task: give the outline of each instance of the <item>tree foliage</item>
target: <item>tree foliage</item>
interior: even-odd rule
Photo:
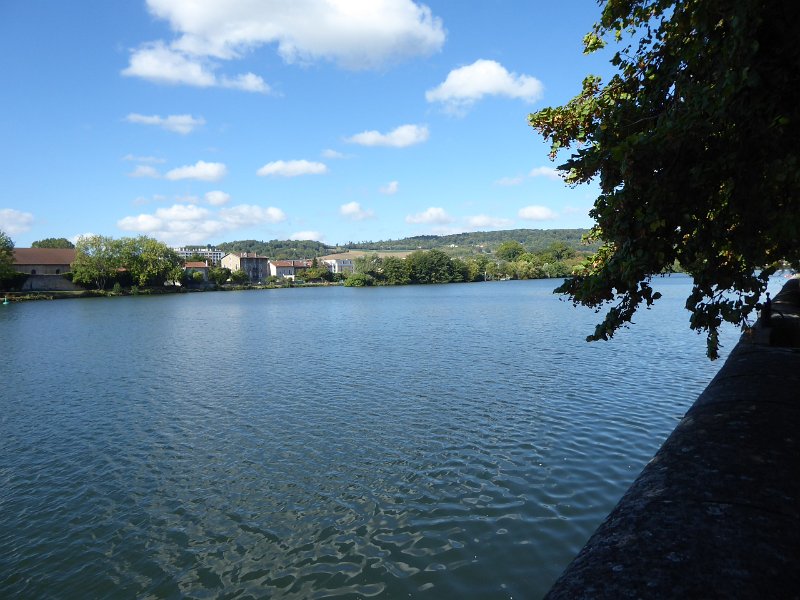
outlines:
[[[76,245],[76,256],[72,265],[73,281],[84,284],[92,284],[99,290],[104,289],[109,281],[116,278],[120,271],[127,273],[126,282],[139,286],[158,286],[170,281],[179,281],[183,275],[182,260],[172,249],[155,239],[144,236],[116,240],[108,236],[94,235],[80,238]]]
[[[499,259],[509,261],[514,260],[525,253],[525,249],[521,243],[515,240],[502,242],[495,251],[495,253]]]
[[[584,229],[515,229],[510,230],[479,232],[470,232],[446,235],[423,235],[393,240],[371,242],[347,243],[346,248],[380,251],[393,250],[403,250],[410,251],[421,249],[447,248],[454,246],[460,249],[466,248],[481,249],[486,251],[495,250],[503,243],[509,241],[515,241],[532,251],[539,251],[555,242],[563,242],[574,248],[581,248],[586,246],[583,242],[583,237],[588,231]]]
[[[230,274],[230,278],[233,283],[241,284],[250,283],[250,275],[245,270],[241,269],[234,270]]]
[[[147,236],[139,236],[135,238],[123,238],[116,243],[119,244],[120,265],[130,271],[134,284],[141,286],[158,286],[170,281],[179,281],[183,275],[183,262],[177,253],[165,244]]]
[[[93,284],[98,290],[104,289],[108,280],[113,277],[120,265],[120,247],[111,237],[99,235],[92,235],[79,238],[76,245],[76,256],[71,266],[74,282],[89,285]]]
[[[0,278],[5,278],[10,276],[14,271],[13,267],[14,261],[14,244],[11,238],[4,232],[0,229]]]
[[[582,275],[568,280],[558,291],[568,294],[574,302],[597,308],[612,305],[590,339],[606,339],[628,322],[643,303],[649,307],[658,297],[651,287],[652,276],[669,271],[677,260],[695,281],[686,305],[691,312],[690,327],[707,333],[709,357],[717,357],[717,330],[723,321],[745,325],[779,259],[800,265],[800,173],[797,144],[800,127],[800,48],[793,30],[800,16],[800,3],[781,0],[605,0],[600,20],[584,41],[587,54],[613,41],[619,46],[611,61],[618,71],[606,84],[594,75],[584,79],[581,92],[564,106],[547,108],[529,116],[530,124],[550,141],[552,158],[562,149],[573,148],[571,157],[559,167],[572,185],[599,179],[600,193],[590,214],[597,221],[589,237],[603,242]]]
[[[226,252],[251,252],[274,259],[301,259],[322,256],[335,252],[338,248],[325,245],[320,242],[309,240],[272,240],[268,242],[253,240],[242,240],[222,243],[216,247]]]
[[[45,248],[68,249],[74,249],[75,245],[68,239],[62,237],[60,238],[47,238],[35,241],[31,245],[32,248]]]
[[[231,275],[231,270],[227,268],[223,267],[213,267],[209,269],[209,280],[213,282],[217,285],[221,285],[225,284]]]

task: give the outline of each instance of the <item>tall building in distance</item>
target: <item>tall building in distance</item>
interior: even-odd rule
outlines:
[[[216,248],[205,246],[207,247],[174,247],[173,249],[184,261],[193,256],[198,256],[202,257],[210,263],[208,264],[219,265],[222,258],[227,253]]]

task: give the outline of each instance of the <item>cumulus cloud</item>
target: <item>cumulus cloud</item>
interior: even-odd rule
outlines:
[[[536,205],[531,205],[520,209],[518,213],[519,218],[526,220],[539,221],[556,219],[557,215],[553,210],[544,206]]]
[[[265,94],[270,92],[271,88],[261,77],[250,72],[238,75],[233,78],[223,76],[220,80],[219,85],[224,88],[235,89],[248,92],[261,93]]]
[[[443,208],[437,207],[431,207],[423,212],[406,216],[405,221],[410,224],[435,224],[442,225],[450,223],[454,220]]]
[[[186,135],[191,132],[196,128],[205,124],[205,120],[201,117],[197,118],[187,114],[179,115],[170,115],[166,117],[162,117],[157,115],[143,115],[135,113],[131,113],[124,118],[128,122],[141,124],[158,126],[166,130]]]
[[[391,181],[386,185],[381,187],[379,191],[383,194],[388,195],[393,195],[397,193],[399,189],[399,181]]]
[[[366,131],[354,135],[346,139],[347,142],[366,146],[384,146],[401,148],[421,143],[427,141],[429,137],[429,131],[427,126],[409,124],[400,126],[393,130],[385,134],[375,130]]]
[[[252,73],[241,74],[233,77],[222,76],[218,77],[215,72],[217,65],[206,56],[185,52],[173,45],[168,46],[162,40],[144,44],[132,52],[128,67],[122,71],[122,75],[139,78],[162,84],[185,85],[204,88],[213,87],[221,87],[237,89],[250,92],[267,93],[271,90],[261,77]]]
[[[142,54],[165,48],[184,57],[223,61],[237,59],[262,46],[274,46],[286,63],[328,60],[350,69],[369,69],[416,56],[426,56],[441,49],[446,36],[441,20],[433,15],[428,7],[411,0],[384,0],[368,2],[334,2],[319,0],[294,0],[290,2],[253,2],[249,0],[205,0],[201,3],[190,0],[148,0],[148,8],[155,17],[167,21],[177,36],[168,46],[162,42],[149,43],[134,51],[126,74],[140,76],[139,72],[150,73]],[[193,77],[183,75],[183,79],[204,81],[202,70]]]
[[[513,224],[514,221],[510,219],[498,217],[493,217],[482,214],[480,215],[471,216],[466,218],[466,222],[469,227],[474,229],[483,228],[496,228],[507,227]]]
[[[257,171],[257,175],[262,176],[272,176],[293,177],[312,174],[325,174],[328,170],[327,166],[323,163],[304,160],[291,160],[287,161],[281,160],[266,163]]]
[[[158,83],[171,84],[180,84],[198,87],[211,87],[217,84],[215,75],[204,64],[170,48],[164,42],[159,41],[145,44],[132,53],[128,67],[121,72],[125,76],[137,77]]]
[[[173,243],[201,243],[212,237],[241,228],[282,222],[287,217],[280,208],[249,205],[240,205],[215,211],[192,204],[176,204],[172,206],[159,208],[154,213],[123,217],[116,224],[121,230],[150,235],[159,239]]]
[[[559,172],[555,169],[551,167],[543,166],[532,168],[529,174],[530,177],[543,177],[554,180],[562,180],[562,177]]]
[[[205,201],[213,206],[221,206],[226,204],[231,200],[231,196],[223,191],[215,190],[207,192],[204,196]]]
[[[363,209],[358,202],[354,201],[349,203],[345,204],[340,207],[340,214],[345,217],[351,220],[358,221],[368,219],[374,217],[374,211]]]
[[[447,76],[444,82],[426,92],[426,101],[442,103],[446,110],[455,113],[463,113],[476,102],[487,96],[500,96],[523,100],[530,103],[534,102],[541,97],[543,90],[542,82],[531,76],[512,73],[496,61],[480,59],[469,65],[452,70]]]
[[[129,173],[128,172],[128,176],[134,178],[159,178],[160,174],[157,169],[150,165],[137,165],[134,170]]]
[[[217,181],[223,178],[227,173],[227,167],[222,163],[210,163],[201,160],[194,165],[190,165],[176,168],[171,170],[166,173],[165,177],[170,180],[174,180],[193,179],[203,181]]]
[[[128,231],[141,233],[145,232],[150,233],[154,233],[164,227],[164,223],[155,216],[147,214],[141,214],[137,216],[131,216],[125,217],[117,222],[117,226],[124,231]]]
[[[273,224],[281,222],[286,219],[286,215],[281,209],[273,207],[262,207],[254,205],[240,205],[222,209],[219,212],[220,217],[226,224],[232,228],[236,228],[247,225],[260,224],[268,223]]]
[[[312,230],[306,230],[293,233],[289,239],[295,241],[302,241],[306,240],[319,241],[324,241],[324,236],[321,232]]]
[[[199,87],[227,87],[251,92],[268,93],[271,89],[259,75],[248,73],[231,76],[217,74],[222,62],[240,59],[262,46],[273,46],[286,63],[308,63],[326,59],[349,69],[370,69],[417,56],[427,56],[441,49],[446,36],[441,20],[433,15],[429,8],[412,0],[381,0],[377,2],[333,2],[321,0],[295,0],[291,2],[253,2],[249,0],[205,0],[201,3],[190,0],[148,0],[148,9],[157,18],[167,21],[177,36],[170,41],[158,40],[144,43],[132,50],[128,65],[122,72],[123,76],[136,77],[163,84],[189,85]]]
[[[34,217],[31,213],[20,211],[13,209],[0,209],[0,229],[9,235],[13,235],[26,232],[30,229],[34,221]]]
[[[323,158],[332,159],[342,159],[349,158],[350,156],[335,150],[331,149],[326,149],[321,152]]]

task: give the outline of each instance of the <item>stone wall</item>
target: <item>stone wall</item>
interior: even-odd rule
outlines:
[[[638,478],[548,593],[547,599],[614,598],[800,598],[800,354],[800,281],[791,279],[773,302],[771,318],[758,323],[752,334],[743,337],[722,368]]]
[[[61,275],[38,275],[30,275],[22,287],[22,291],[81,291],[85,289],[73,283]]]

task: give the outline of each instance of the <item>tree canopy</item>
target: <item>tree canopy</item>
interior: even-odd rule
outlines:
[[[34,241],[31,245],[32,248],[47,248],[70,249],[75,248],[75,245],[68,239],[62,237],[60,238],[47,238],[40,240]]]
[[[563,106],[546,108],[529,116],[529,123],[551,143],[551,158],[571,147],[571,156],[560,167],[571,185],[599,179],[600,193],[590,214],[597,223],[588,236],[603,243],[583,273],[558,288],[576,303],[598,308],[612,306],[589,339],[606,339],[629,322],[642,303],[649,307],[659,296],[651,287],[652,277],[670,270],[676,261],[695,279],[686,307],[691,311],[690,327],[707,333],[709,357],[717,357],[718,328],[724,320],[744,326],[766,287],[767,279],[781,260],[800,265],[800,173],[797,142],[800,125],[800,49],[793,30],[800,16],[800,3],[775,0],[605,0],[599,22],[583,40],[587,54],[614,42],[617,49],[611,61],[618,71],[606,84],[597,76],[586,76],[579,94]]]
[[[145,236],[139,236],[135,238],[122,238],[118,240],[105,236],[93,235],[80,238],[76,246],[76,257],[72,264],[73,280],[79,283],[93,284],[100,290],[123,269],[129,275],[133,284],[144,286],[154,286],[163,285],[166,281],[178,281],[183,274],[182,261],[174,251],[161,242]]]
[[[10,237],[0,229],[0,279],[4,279],[13,273],[14,253],[14,244]]]
[[[502,242],[495,251],[498,258],[509,261],[517,259],[520,256],[525,253],[525,249],[521,243],[514,240]]]

